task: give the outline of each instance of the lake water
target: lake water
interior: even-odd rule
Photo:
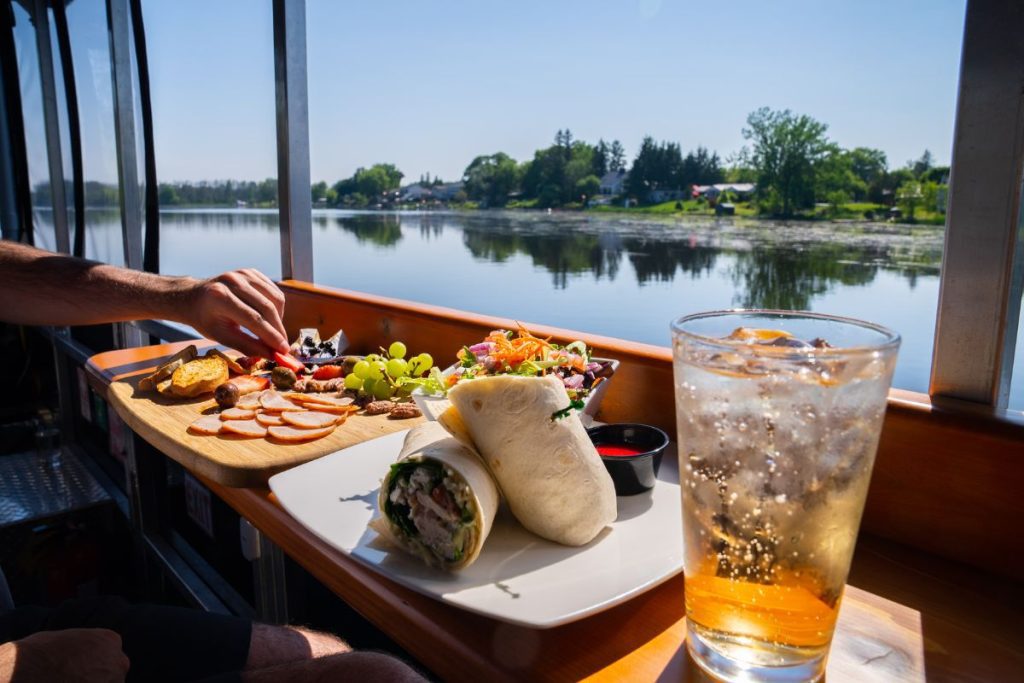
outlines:
[[[833,223],[803,223],[701,218],[661,220],[635,216],[515,212],[363,212],[315,210],[313,227],[315,281],[322,284],[659,345],[669,346],[668,322],[679,315],[705,310],[738,307],[802,309],[860,318],[892,327],[904,337],[893,385],[917,391],[927,391],[938,294],[943,237],[942,227]],[[179,210],[161,212],[161,272],[209,276],[236,267],[257,267],[276,279],[281,276],[277,211],[239,210]],[[87,250],[90,257],[120,263],[120,225],[115,212],[90,211]]]

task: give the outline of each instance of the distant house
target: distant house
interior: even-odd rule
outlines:
[[[742,199],[748,198],[756,190],[756,185],[752,183],[723,183],[711,185],[693,185],[693,197],[701,196],[712,200],[717,199],[720,194],[724,192],[730,192]]]
[[[627,172],[619,170],[620,171],[611,171],[603,175],[600,182],[599,194],[613,196],[623,194],[628,176]]]
[[[422,184],[416,183],[405,188],[401,191],[400,202],[418,202],[431,199],[434,195],[432,188],[426,187]]]
[[[459,182],[445,183],[432,188],[434,197],[441,201],[452,201],[456,195],[464,190],[464,183],[460,181]]]

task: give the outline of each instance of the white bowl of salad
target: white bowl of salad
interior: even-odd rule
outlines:
[[[417,388],[411,395],[427,419],[434,420],[450,406],[445,394],[456,383],[488,375],[511,374],[526,376],[558,375],[565,385],[570,407],[592,418],[596,415],[610,379],[620,365],[617,360],[593,357],[589,348],[580,340],[563,346],[534,336],[524,329],[517,331],[495,330],[479,343],[464,347],[457,352],[458,361],[435,376],[435,381]]]

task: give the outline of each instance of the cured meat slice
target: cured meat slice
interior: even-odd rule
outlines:
[[[262,425],[269,426],[281,425],[285,424],[281,416],[283,414],[273,413],[258,413],[255,417],[256,421]],[[299,413],[291,413],[295,415]]]
[[[243,394],[238,400],[235,406],[236,408],[240,408],[252,410],[259,408],[261,406],[260,402],[260,398],[263,392],[258,391],[246,394]]]
[[[282,414],[281,418],[284,422],[294,426],[306,429],[317,429],[331,426],[337,423],[341,418],[337,415],[325,412],[315,411],[306,411],[302,412],[291,412]]]
[[[336,407],[346,407],[354,404],[354,398],[347,396],[338,396],[333,394],[315,393],[308,394],[296,392],[291,392],[285,395],[290,400],[306,404],[311,404],[326,405]]]
[[[359,406],[354,404],[347,406],[337,406],[315,403],[305,403],[304,405],[308,410],[322,412],[331,413],[338,416],[347,416],[348,414],[358,412]]]
[[[290,401],[276,391],[268,390],[260,396],[260,404],[265,410],[274,412],[297,411],[306,409]]]
[[[286,425],[282,426],[272,426],[268,428],[269,437],[277,440],[290,442],[299,441],[304,441],[316,439],[329,435],[334,429],[334,425],[320,429],[304,429]]]
[[[225,421],[232,420],[243,420],[255,418],[255,412],[254,410],[235,407],[222,410],[220,414],[220,419]]]
[[[223,422],[218,415],[203,415],[189,425],[189,431],[199,434],[213,435],[220,433]]]
[[[252,438],[263,438],[267,433],[267,428],[259,423],[254,419],[246,420],[231,420],[222,422],[221,433],[230,433]]]

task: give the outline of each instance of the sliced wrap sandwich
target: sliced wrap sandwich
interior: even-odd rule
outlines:
[[[428,564],[455,571],[467,566],[476,559],[491,528],[499,501],[498,489],[479,456],[469,447],[452,438],[439,423],[427,422],[411,429],[405,440],[397,462],[393,464],[382,482],[378,502],[382,516],[371,521],[371,527],[403,549],[421,558]]]
[[[530,377],[509,375],[494,375],[461,382],[448,391],[453,406],[439,420],[452,434],[475,447],[487,464],[516,518],[528,530],[542,537],[565,545],[576,546],[586,544],[617,518],[617,502],[613,483],[577,414],[567,409],[569,402],[563,383],[557,376]]]

